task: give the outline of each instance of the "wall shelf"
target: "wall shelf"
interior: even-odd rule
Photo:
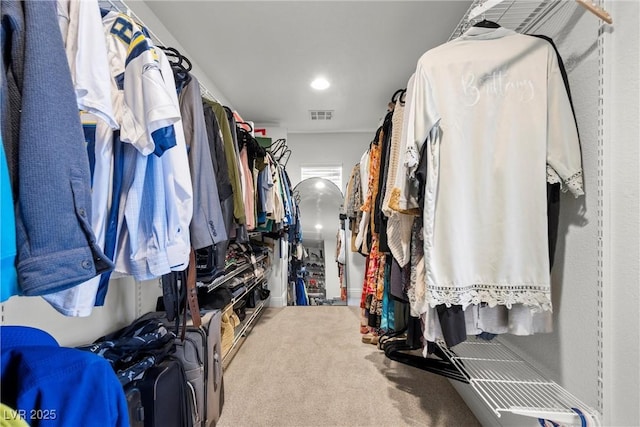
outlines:
[[[233,342],[230,348],[222,357],[223,369],[227,369],[226,368],[239,349],[239,343],[247,336],[249,329],[253,327],[260,316],[267,305],[270,297],[257,303],[256,307],[247,311],[247,317],[240,323],[239,327],[236,328]]]
[[[466,378],[475,391],[498,417],[507,412],[519,415],[550,420],[567,425],[581,425],[580,416],[571,408],[579,408],[591,421],[590,425],[600,425],[597,412],[556,383],[547,379],[532,366],[503,344],[496,340],[489,342],[481,340],[469,340],[450,349],[442,342],[437,344],[447,357]]]
[[[238,267],[232,271],[218,278],[211,282],[207,282],[197,281],[197,287],[206,287],[208,292],[210,292],[221,286],[226,285],[229,281],[243,273],[247,272],[252,267],[255,271],[255,266],[263,261],[267,258],[267,255],[262,255],[257,258],[255,264],[249,262]]]

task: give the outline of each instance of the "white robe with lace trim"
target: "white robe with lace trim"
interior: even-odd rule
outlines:
[[[551,310],[550,273],[548,253],[546,187],[548,171],[576,196],[582,195],[582,172],[579,142],[572,111],[553,47],[546,41],[505,29],[472,28],[461,37],[425,53],[418,62],[412,96],[413,142],[418,145],[434,130],[428,142],[428,174],[425,193],[424,222],[426,277],[426,292],[423,311],[440,304],[465,306],[486,302],[489,306],[523,304],[535,310]]]

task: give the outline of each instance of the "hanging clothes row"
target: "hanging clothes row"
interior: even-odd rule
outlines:
[[[295,217],[286,172],[256,142],[237,112],[215,101],[202,98],[198,79],[190,72],[192,63],[174,48],[156,45],[145,28],[126,14],[100,8],[97,0],[61,0],[38,2],[3,1],[2,15],[7,18],[7,37],[3,37],[4,67],[2,90],[2,138],[8,174],[2,174],[3,186],[9,185],[14,204],[2,204],[2,301],[13,295],[42,296],[59,312],[69,316],[89,316],[93,307],[104,304],[110,278],[132,275],[136,280],[147,280],[188,268],[190,250],[210,252],[218,269],[223,271],[228,241],[248,242],[248,232],[259,228],[261,214],[274,220],[265,230],[284,230]],[[265,165],[270,166],[262,180],[258,178]]]
[[[518,34],[484,20],[455,40],[424,53],[405,89],[394,92],[388,113],[359,165],[354,166],[348,186],[344,212],[350,219],[353,250],[367,256],[361,304],[363,311],[361,332],[372,338],[394,329],[389,320],[400,321],[386,302],[387,289],[394,300],[408,302],[412,319],[421,323],[424,343],[443,340],[451,347],[474,335],[487,340],[504,333],[527,335],[551,331],[551,268],[555,251],[561,190],[578,197],[583,194],[581,152],[566,74],[560,57],[551,39]],[[425,355],[435,347],[424,345]]]

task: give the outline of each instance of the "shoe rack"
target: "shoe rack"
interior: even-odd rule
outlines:
[[[307,293],[309,301],[309,305],[322,305],[326,302],[325,269],[325,259],[324,242],[320,241],[316,244],[307,246],[307,256],[303,259],[303,263],[306,273],[304,277]]]

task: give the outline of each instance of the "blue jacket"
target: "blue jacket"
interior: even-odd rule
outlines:
[[[74,348],[59,347],[55,339],[45,332],[35,328],[19,326],[0,326],[0,337],[2,341],[1,360],[2,402],[17,410],[29,425],[47,427],[83,426],[94,427],[127,427],[129,423],[127,404],[123,389],[108,361],[100,356]]]
[[[2,137],[7,156],[16,208],[17,271],[19,284],[24,295],[41,295],[67,289],[113,268],[113,264],[98,247],[90,224],[91,212],[90,176],[88,160],[74,90],[58,24],[55,2],[50,0],[2,0],[2,34],[3,70],[10,70],[2,79]]]

